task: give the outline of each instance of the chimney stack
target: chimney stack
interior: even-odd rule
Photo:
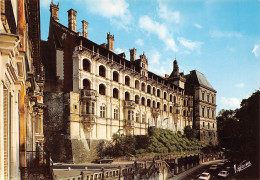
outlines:
[[[114,50],[114,35],[110,35],[110,31],[108,34],[107,32],[107,39],[108,49],[113,52]]]
[[[88,25],[88,21],[87,23],[84,19],[82,22],[82,31],[83,37],[87,38],[88,36],[87,29]]]
[[[130,49],[130,61],[133,62],[136,60],[136,49],[134,48],[132,49]]]
[[[77,15],[77,11],[76,11],[72,9],[71,9],[69,10],[68,11],[68,28],[73,31],[76,32],[77,24],[76,19]]]
[[[51,2],[50,7],[51,16],[55,21],[59,22],[58,14],[59,10],[59,3],[56,5],[52,3],[54,2]]]

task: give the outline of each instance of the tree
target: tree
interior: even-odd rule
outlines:
[[[253,168],[256,168],[251,172],[257,172],[259,168],[259,137],[260,105],[260,91],[258,90],[251,95],[248,99],[243,99],[241,103],[240,108],[235,110],[221,110],[217,118],[218,128],[218,135],[221,146],[230,149],[232,153],[232,155],[237,161],[241,162],[244,160],[249,160],[253,164],[254,164]]]
[[[197,131],[196,130],[191,128],[190,126],[186,126],[184,129],[184,133],[187,138],[190,139],[198,137],[197,136]]]

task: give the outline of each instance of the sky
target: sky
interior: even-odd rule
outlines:
[[[195,69],[204,74],[213,87],[217,92],[217,111],[224,109],[232,109],[239,108],[242,99],[250,97],[252,93],[260,89],[260,0],[72,0],[52,0],[55,4],[59,2],[59,18],[61,24],[68,26],[68,15],[67,11],[72,8],[77,11],[77,31],[82,32],[82,26],[81,21],[84,20],[88,22],[88,39],[89,39],[99,44],[106,43],[106,36],[108,32],[114,34],[115,40],[114,45],[115,53],[126,52],[126,59],[129,59],[129,49],[137,48],[137,56],[145,52],[149,62],[148,70],[162,76],[172,73],[174,59],[176,58],[178,62],[180,71],[186,74]],[[50,14],[49,7],[51,0],[41,0],[41,35],[43,40],[47,40],[48,35]]]

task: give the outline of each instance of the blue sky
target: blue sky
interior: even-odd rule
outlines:
[[[149,64],[149,70],[163,76],[171,73],[174,59],[176,58],[179,64],[180,70],[186,74],[195,69],[203,73],[214,88],[218,91],[217,98],[218,111],[222,109],[233,109],[238,108],[242,99],[248,97],[256,90],[260,88],[260,0],[128,0],[54,0],[55,3],[59,2],[60,7],[59,14],[60,23],[66,26],[68,25],[67,9],[74,8],[77,12],[77,28],[80,33],[82,30],[81,20],[85,20],[89,23],[88,28],[88,38],[93,41],[100,44],[106,42],[106,34],[109,32],[115,36],[115,42],[114,47],[116,53],[126,52],[127,58],[129,60],[129,49],[136,47],[138,56],[144,52],[148,58]],[[42,39],[46,40],[48,35],[49,21],[50,17],[49,6],[51,0],[41,0],[41,31]]]

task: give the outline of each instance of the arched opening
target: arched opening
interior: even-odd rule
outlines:
[[[91,64],[89,60],[85,59],[83,59],[83,70],[89,72],[91,72]]]
[[[172,111],[173,109],[171,105],[170,108],[170,113],[174,112]]]
[[[186,111],[184,109],[183,114],[183,116],[186,116]]]
[[[164,99],[167,100],[167,94],[168,93],[164,92]]]
[[[113,91],[113,98],[114,98],[118,99],[119,97],[119,92],[117,88],[114,88]]]
[[[145,105],[145,98],[143,96],[141,99],[141,104],[144,105]]]
[[[167,110],[167,106],[168,105],[164,104],[164,109],[165,113]]]
[[[87,90],[90,89],[91,89],[91,85],[89,80],[88,79],[84,79],[83,82],[83,89]]]
[[[135,95],[135,103],[138,104],[139,104],[139,96],[137,95]]]
[[[130,77],[129,76],[125,76],[125,85],[130,86]]]
[[[175,105],[176,101],[176,98],[175,95],[173,99],[175,100],[173,100]]]
[[[149,85],[147,85],[147,93],[151,94],[151,86]]]
[[[141,85],[141,89],[144,93],[145,91],[145,83],[142,83]]]
[[[106,88],[104,84],[100,84],[99,87],[99,94],[104,95],[106,95]]]
[[[157,97],[160,97],[160,89],[157,89]]]
[[[147,106],[150,107],[151,105],[151,100],[149,99],[147,99]]]
[[[99,65],[99,75],[103,77],[106,77],[106,71],[105,67],[101,65],[100,67]]]
[[[130,100],[130,96],[129,92],[125,92],[125,100],[128,101]]]
[[[172,97],[172,94],[170,94],[170,99],[171,103],[173,99]]]
[[[214,97],[212,95],[212,102],[214,105]]]
[[[186,100],[183,100],[183,105],[186,106]]]
[[[160,109],[160,102],[157,102],[157,108]]]
[[[153,108],[155,108],[155,101],[153,101]]]
[[[157,88],[153,87],[153,95],[156,95],[156,89]]]
[[[135,87],[136,89],[140,89],[140,84],[138,80],[135,80]]]
[[[113,81],[114,81],[118,82],[119,80],[119,73],[116,71],[114,71],[113,74]]]

